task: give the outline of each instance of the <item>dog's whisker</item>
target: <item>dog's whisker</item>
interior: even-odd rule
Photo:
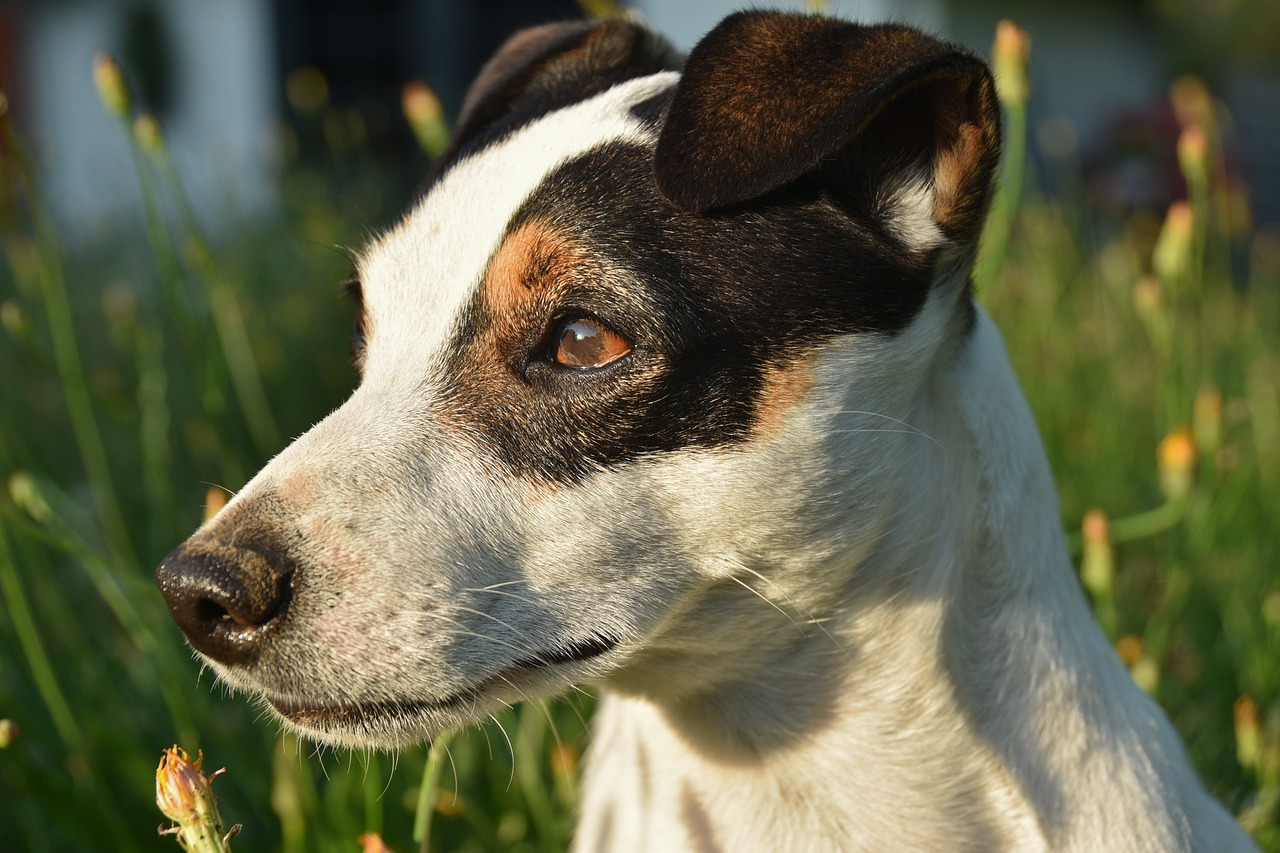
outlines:
[[[906,421],[889,415],[873,411],[850,409],[839,410],[838,413],[844,415],[857,415],[882,418],[898,424],[906,428],[905,431],[918,435],[929,440],[941,448],[942,446],[934,437]]]
[[[460,621],[439,613],[425,611],[425,615],[435,619],[449,623],[454,626],[456,630],[450,632],[450,636],[468,636],[503,646],[521,655],[527,654],[528,649],[516,645],[477,631],[472,630]]]
[[[767,603],[783,615],[796,626],[802,636],[807,636],[801,624],[794,619],[790,614],[775,602],[748,584],[740,578],[733,575],[728,575],[729,579],[740,585],[759,598]]]
[[[527,603],[536,607],[541,607],[544,603],[532,598],[507,591],[500,590],[495,588],[487,587],[483,588],[462,588],[460,592],[487,593],[506,596]],[[500,584],[494,586],[502,586]]]
[[[508,629],[512,634],[521,639],[527,638],[527,633],[516,628],[500,618],[479,610],[459,605],[454,605],[454,609],[463,612],[471,613],[491,620]]]

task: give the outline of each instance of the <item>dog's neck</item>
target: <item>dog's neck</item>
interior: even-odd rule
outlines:
[[[899,509],[877,535],[876,545],[852,567],[840,596],[788,637],[785,645],[757,650],[748,676],[671,698],[608,695],[599,712],[577,845],[579,849],[791,849],[798,839],[812,839],[810,849],[1194,849],[1220,842],[1219,814],[1200,790],[1172,728],[1120,665],[1088,610],[1066,553],[1052,482],[1037,433],[993,325],[980,312],[975,326],[954,357],[940,358],[919,399],[910,426],[934,438],[899,481]]]

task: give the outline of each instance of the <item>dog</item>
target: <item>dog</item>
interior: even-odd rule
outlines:
[[[862,26],[830,18],[756,11],[729,16],[682,58],[663,40],[628,20],[547,25],[516,34],[482,70],[465,100],[453,139],[406,218],[361,253],[352,289],[362,303],[351,346],[362,379],[349,400],[272,460],[225,508],[161,563],[157,582],[190,643],[227,684],[256,695],[291,728],[324,744],[392,749],[585,681],[601,686],[575,848],[582,850],[1240,850],[1252,843],[1198,782],[1172,725],[1128,675],[1092,617],[1067,554],[1046,455],[995,328],[973,298],[970,273],[1000,154],[1000,113],[987,65],[966,51],[900,25]]]

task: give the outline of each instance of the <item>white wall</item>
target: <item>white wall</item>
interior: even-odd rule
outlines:
[[[214,227],[232,211],[255,210],[274,198],[266,139],[274,119],[276,96],[265,81],[273,80],[268,0],[165,0],[160,4],[176,70],[171,113],[165,125],[174,156],[189,193],[207,224]],[[127,4],[124,0],[78,0],[27,4],[23,11],[26,110],[46,193],[60,223],[73,238],[103,230],[115,216],[136,215],[138,191],[128,151],[116,121],[101,107],[91,79],[92,56],[101,49],[119,52],[120,21]]]
[[[643,14],[647,25],[671,40],[677,48],[686,51],[704,34],[729,13],[744,8],[765,8],[804,11],[811,7],[803,0],[772,0],[766,4],[749,0],[636,0],[635,5]],[[893,21],[918,26],[937,33],[945,23],[944,0],[828,0],[825,11],[833,16],[863,22]]]

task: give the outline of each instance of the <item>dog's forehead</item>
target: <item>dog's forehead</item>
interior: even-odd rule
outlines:
[[[675,86],[677,73],[665,72],[630,80],[588,100],[545,115],[454,164],[398,226],[371,244],[362,254],[357,265],[371,334],[379,340],[365,369],[366,376],[409,360],[420,365],[436,359],[459,315],[480,284],[487,263],[504,239],[511,219],[523,203],[558,166],[608,142],[653,144],[652,132],[631,108]]]

